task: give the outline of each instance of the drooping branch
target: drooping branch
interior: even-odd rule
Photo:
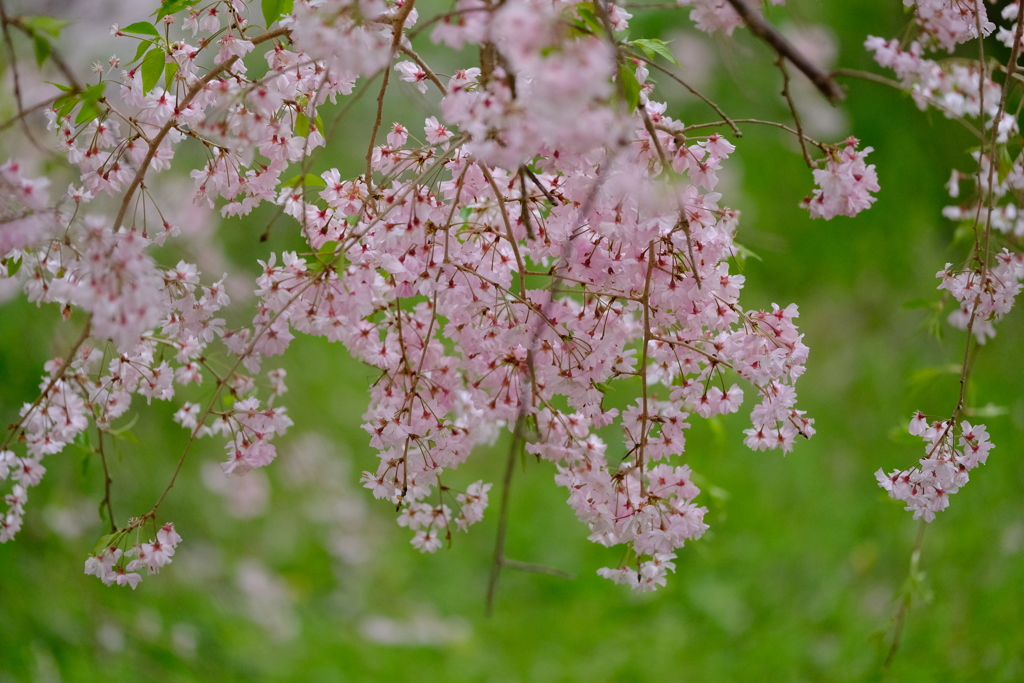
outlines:
[[[814,64],[794,46],[771,24],[765,20],[761,14],[748,5],[746,0],[728,0],[752,32],[767,43],[782,57],[786,59],[807,76],[820,92],[834,105],[845,98],[845,93],[834,80],[831,75]]]

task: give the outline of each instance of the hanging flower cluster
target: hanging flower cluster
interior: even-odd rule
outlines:
[[[47,112],[49,127],[79,177],[55,208],[46,196],[47,180],[27,178],[17,160],[0,166],[0,277],[19,282],[29,300],[87,320],[71,352],[47,365],[39,397],[26,406],[0,447],[0,478],[14,481],[0,525],[0,542],[13,538],[21,524],[27,493],[46,471],[40,462],[95,425],[98,455],[136,396],[171,402],[180,386],[210,383],[213,397],[206,403],[182,403],[173,418],[191,434],[179,468],[196,438],[213,435],[225,441],[224,473],[238,476],[275,460],[274,440],[293,424],[276,399],[286,391],[282,370],[262,371],[264,359],[284,353],[297,332],[337,341],[376,372],[363,425],[378,461],[361,476],[371,494],[394,505],[416,548],[430,553],[483,517],[492,484],[451,485],[452,471],[505,428],[526,451],[549,463],[592,542],[625,548],[625,562],[599,574],[642,591],[664,585],[678,550],[707,529],[692,471],[682,461],[690,422],[739,411],[746,395],[754,398],[744,442],[753,450],[789,450],[814,434],[813,420],[797,407],[795,387],[808,359],[794,304],[751,311],[739,301],[745,278],[733,271],[739,216],[716,189],[735,147],[725,136],[685,126],[655,100],[648,65],[669,51],[658,41],[625,41],[631,13],[605,0],[457,0],[452,11],[430,20],[432,42],[480,58],[440,75],[416,53],[410,37],[419,17],[413,0],[296,0],[289,14],[265,17],[268,29],[255,28],[246,1],[222,0],[200,7],[187,0],[178,16],[159,9],[157,22],[112,27],[113,35],[137,50],[132,61],[112,57],[94,85],[66,90]],[[186,143],[200,149],[206,160],[190,170],[196,202],[237,218],[268,202],[295,221],[302,246],[261,260],[251,325],[229,327],[224,280],[204,280],[194,264],[158,265],[159,247],[181,236],[149,190]],[[922,39],[908,49],[872,37],[867,44],[924,106],[937,106],[950,117],[976,117],[1002,146],[1018,129],[984,68],[940,65],[921,56],[995,29],[984,16],[950,12],[938,1],[914,6]],[[933,449],[919,471],[884,477],[883,486],[927,518],[965,478],[970,449],[990,449],[983,428],[962,424],[954,447],[954,418],[925,434]],[[947,266],[942,282],[963,307],[953,320],[981,337],[1009,309],[1024,274],[1018,253],[983,251],[966,272]],[[364,173],[307,172],[328,131],[321,112],[378,75],[382,79]],[[117,527],[108,490],[106,504],[113,530],[85,567],[105,583],[136,586],[143,566],[153,573],[169,561],[180,538],[170,524],[157,531],[157,540],[122,548],[154,520],[173,479],[150,511]],[[878,176],[854,137],[841,146],[826,146],[807,206],[814,217],[852,216],[874,203]],[[987,212],[1003,233],[1016,232],[1016,203],[989,203],[1024,189],[1024,161],[996,175],[988,148],[979,155],[978,204],[960,208],[962,216]],[[385,124],[381,113],[389,85],[436,92],[434,115]],[[737,0],[688,0],[699,29],[731,33],[753,15]],[[604,395],[616,381],[640,397],[622,412],[605,406]],[[608,444],[596,431],[613,424],[623,435],[622,448]],[[87,209],[111,197],[114,219]]]
[[[974,238],[970,256],[961,266],[949,262],[937,274],[942,289],[957,302],[947,322],[968,333],[968,350],[972,342],[982,344],[996,334],[994,326],[1013,306],[1024,281],[1024,259],[1019,240],[1024,230],[1018,217],[1024,200],[1024,157],[1019,150],[1020,131],[1016,115],[1007,110],[1007,90],[993,79],[999,75],[982,62],[940,62],[924,57],[929,50],[953,51],[956,45],[991,34],[998,27],[988,19],[984,4],[935,0],[905,0],[903,4],[914,7],[915,35],[902,43],[869,36],[865,44],[880,65],[894,70],[902,86],[910,91],[921,110],[933,107],[960,121],[981,141],[981,148],[971,153],[978,167],[970,175],[954,170],[947,188],[951,197],[959,198],[961,180],[974,180],[974,192],[966,205],[945,207],[942,215],[961,224]],[[905,501],[916,518],[932,521],[936,512],[948,506],[948,496],[967,483],[968,471],[985,461],[992,445],[984,426],[957,421],[964,410],[964,391],[971,365],[965,354],[959,399],[950,418],[930,422],[923,413],[917,413],[910,427],[910,434],[921,436],[928,444],[919,468],[876,474],[880,485],[894,498]],[[1005,7],[1000,16],[1011,24],[999,28],[997,38],[1013,50],[1005,83],[1010,84],[1021,45],[1021,15],[1024,10],[1016,1]]]

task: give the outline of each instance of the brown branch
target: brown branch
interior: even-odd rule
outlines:
[[[845,93],[833,79],[831,74],[814,65],[805,55],[798,50],[771,24],[765,20],[761,14],[749,6],[745,0],[727,0],[733,7],[754,34],[766,42],[782,57],[788,60],[799,70],[805,74],[822,94],[834,105],[845,98]]]
[[[372,131],[369,140],[369,144],[366,157],[366,182],[368,190],[368,194],[372,195],[373,191],[372,170],[372,157],[376,139],[382,120],[382,116],[385,93],[389,82],[390,67],[390,63],[383,71],[383,77],[381,87],[377,97],[377,106],[376,115]]]

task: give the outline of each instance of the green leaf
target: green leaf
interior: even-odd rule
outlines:
[[[166,63],[164,72],[165,86],[169,91],[174,91],[174,78],[179,68],[176,62],[172,61]]]
[[[159,80],[165,65],[165,52],[160,48],[156,47],[148,52],[141,66],[142,86],[142,90],[144,95],[153,89]]]
[[[19,271],[23,263],[23,260],[20,256],[16,261],[12,259],[5,259],[1,262],[7,267],[7,277],[14,277]]]
[[[37,64],[37,65],[41,66],[49,56],[51,51],[51,45],[44,37],[36,33],[33,37],[34,48]]]
[[[953,238],[953,244],[956,245],[975,240],[975,226],[973,222],[969,221],[964,221],[959,224],[955,230]]]
[[[888,437],[891,442],[898,445],[915,445],[921,443],[920,437],[914,436],[910,434],[906,426],[902,425],[898,425],[891,428],[888,433]]]
[[[148,40],[141,40],[137,49],[135,56],[128,64],[132,64],[138,61],[144,54],[154,43]]]
[[[47,81],[46,83],[52,85],[56,87],[63,92],[70,92],[74,89],[70,86],[54,82]]]
[[[103,112],[101,108],[95,100],[87,99],[82,98],[82,106],[78,114],[75,119],[76,124],[86,123],[95,119],[101,116]]]
[[[154,14],[158,20],[165,16],[173,14],[198,4],[200,0],[163,0],[159,9]]]
[[[100,106],[99,102],[104,96],[105,83],[101,82],[86,88],[81,97],[82,106],[75,120],[77,124],[85,123],[95,119],[102,115],[104,109]],[[65,115],[63,106],[59,111],[60,115]],[[68,114],[73,107],[73,103],[67,110]],[[69,98],[73,102],[77,102],[77,98]]]
[[[948,364],[943,366],[933,367],[926,367],[912,373],[908,381],[910,385],[916,385],[926,383],[935,379],[944,374],[948,374],[957,375],[961,373],[962,367],[955,364]]]
[[[937,312],[936,314],[932,315],[926,323],[926,327],[929,334],[941,342],[944,338],[944,329],[940,313]]]
[[[31,17],[22,17],[20,22],[35,34],[42,32],[49,33],[53,38],[58,38],[62,29],[72,22],[68,20],[62,20],[47,16],[33,16]]]
[[[309,118],[304,113],[298,113],[296,116],[296,120],[294,134],[297,136],[305,137],[309,134],[310,126]]]
[[[597,18],[595,12],[593,2],[584,2],[576,5],[575,8],[581,27],[597,35],[603,35],[604,31],[604,27]]]
[[[630,112],[634,111],[639,104],[639,99],[641,87],[637,80],[633,70],[628,67],[625,63],[619,66],[619,77],[623,87],[626,103]]]
[[[735,256],[739,270],[743,270],[746,264],[747,260],[752,258],[761,261],[762,259],[758,254],[741,244],[734,242],[734,246],[736,250]]]
[[[149,35],[159,38],[162,36],[157,29],[152,23],[146,22],[136,22],[126,27],[120,28],[120,32]]]
[[[637,39],[628,44],[638,47],[651,59],[655,59],[656,55],[660,55],[678,67],[679,63],[672,53],[668,48],[668,44],[664,41],[659,39]]]
[[[268,28],[275,22],[282,18],[282,17],[291,13],[293,8],[293,0],[262,0],[262,11],[265,21],[265,26]]]
[[[81,99],[77,96],[66,96],[57,99],[54,103],[59,118],[63,118],[70,114],[78,104]]]
[[[326,182],[321,178],[312,174],[300,174],[290,179],[281,185],[284,187],[297,187],[301,186],[308,187],[326,187]]]
[[[123,430],[117,435],[135,444],[140,443],[138,438],[132,431]]]
[[[106,535],[100,538],[93,550],[93,555],[98,555],[108,548],[117,546],[126,534],[125,530],[119,530],[111,534]]]

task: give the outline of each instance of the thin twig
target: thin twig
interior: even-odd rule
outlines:
[[[650,66],[671,78],[681,85],[712,108],[730,127],[737,138],[742,137],[742,133],[731,118],[715,103],[709,98],[691,86],[676,75],[667,69],[658,64],[653,60],[648,59],[637,53],[630,51],[626,52],[633,58],[641,60]]]
[[[522,440],[526,417],[525,412],[520,410],[513,433],[502,486],[502,494],[496,539],[485,605],[485,615],[491,617],[501,569],[506,561],[504,553],[507,531],[511,484],[515,466],[516,456]]]
[[[109,472],[103,441],[103,433],[101,429],[97,429],[97,439],[98,441],[97,450],[100,456],[104,474],[105,498],[100,502],[100,507],[106,506],[111,529],[111,533],[116,533],[118,528],[115,521],[112,505],[111,494],[111,489],[112,479]]]
[[[9,53],[10,64],[16,105],[19,116],[17,118],[21,123],[27,139],[36,147],[45,153],[46,151],[35,138],[25,118],[23,100],[20,84],[20,79],[16,52],[10,34],[9,26],[14,25],[13,21],[7,15],[3,0],[0,0],[0,28],[2,28],[3,39]]]
[[[62,92],[57,95],[21,111],[7,120],[0,124],[0,131],[6,130],[7,128],[39,110],[47,107],[52,104],[58,99],[67,95],[77,95],[80,91],[72,90],[67,93]]]
[[[801,121],[795,104],[792,98],[789,87],[790,81],[790,77],[783,58],[780,56],[776,61],[776,65],[779,69],[783,78],[783,87],[781,94],[787,102],[795,123],[798,139],[805,162],[809,168],[814,169],[815,165],[812,161],[807,149]]]
[[[84,89],[77,79],[74,73],[67,64],[58,50],[48,41],[49,45],[49,53],[48,57],[58,68],[65,76],[73,90],[80,91]],[[6,22],[8,23],[21,31],[30,38],[35,39],[36,35],[35,31],[25,24],[20,17],[9,17]]]
[[[373,193],[372,170],[372,157],[376,139],[382,120],[383,105],[391,69],[391,61],[400,48],[404,25],[406,19],[413,8],[415,0],[407,0],[392,19],[393,39],[387,66],[383,70],[382,84],[377,99],[377,108],[375,120],[369,143],[366,159],[367,168],[366,173],[366,183],[369,195]]]
[[[507,558],[502,558],[502,565],[509,568],[524,571],[538,573],[542,573],[568,580],[574,580],[576,576],[571,573],[535,563],[524,562]]]
[[[788,60],[798,69],[805,74],[822,94],[834,105],[845,98],[845,94],[829,73],[816,66],[802,53],[793,46],[774,26],[765,20],[761,14],[749,6],[745,0],[727,0],[733,7],[753,33],[766,42],[782,57]]]
[[[372,131],[369,140],[369,144],[366,157],[366,181],[368,192],[371,196],[373,192],[372,169],[372,161],[373,153],[376,143],[376,137],[381,126],[384,100],[389,81],[390,69],[390,64],[383,71],[382,83],[377,98],[377,104],[376,115]]]
[[[410,47],[401,44],[400,49],[402,53],[412,58],[415,62],[425,74],[428,79],[439,89],[443,96],[448,94],[447,89],[438,78],[434,72],[418,54]]]
[[[913,596],[909,586],[901,604],[895,620],[893,642],[886,658],[882,666],[882,672],[886,671],[891,664],[899,648],[907,614],[911,606]],[[910,571],[912,582],[918,570],[920,555],[927,523],[922,518],[915,543],[911,555]]]
[[[668,159],[657,135],[657,131],[654,127],[652,122],[645,108],[639,108],[643,118],[645,127],[657,152],[663,168],[667,170],[670,166]]]

